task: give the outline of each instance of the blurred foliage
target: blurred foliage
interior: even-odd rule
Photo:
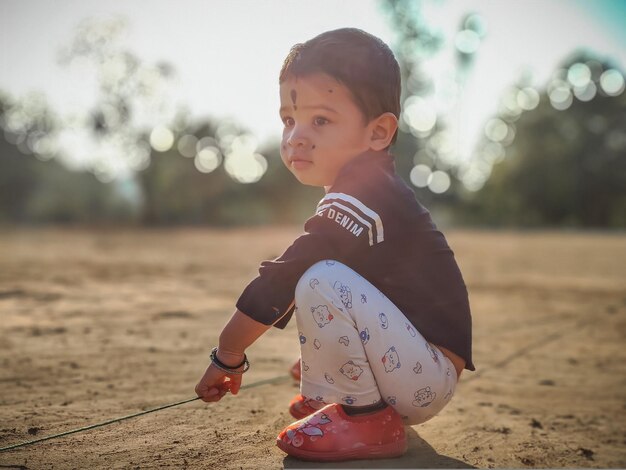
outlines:
[[[534,109],[523,113],[515,122],[515,138],[506,150],[506,157],[494,166],[490,177],[481,190],[469,196],[456,212],[460,220],[483,225],[510,226],[626,227],[626,92],[616,97],[599,93],[589,101],[574,99],[567,109],[557,110],[551,104],[546,90],[540,94],[539,105]],[[594,63],[599,65],[598,74],[612,66],[589,53],[583,52],[574,55],[562,65],[560,70],[569,70],[572,65],[580,63]],[[499,115],[503,120],[510,119],[505,115]]]
[[[313,211],[316,203],[322,196],[319,188],[304,187],[298,183],[282,164],[279,153],[279,146],[277,142],[260,151],[268,161],[267,171],[258,182],[250,184],[239,184],[226,172],[223,165],[208,173],[199,172],[194,163],[194,159],[181,156],[174,145],[168,152],[152,152],[150,166],[137,175],[142,192],[142,222],[149,225],[162,224],[195,224],[228,225],[301,222],[305,216]],[[187,128],[180,134],[194,136],[199,140],[211,136],[217,143],[216,126],[206,123],[194,128]]]
[[[434,83],[443,77],[434,76],[429,68],[428,61],[442,52],[446,41],[441,30],[428,22],[422,11],[423,0],[381,0],[381,8],[395,32],[395,39],[392,48],[400,66],[403,86],[401,99],[402,107],[397,141],[392,150],[395,157],[397,173],[411,186],[419,201],[435,213],[437,222],[442,226],[456,222],[455,208],[463,203],[464,188],[454,176],[458,169],[458,155],[450,153],[450,143],[454,138],[456,118],[455,104],[445,112],[436,115],[434,109],[437,91],[458,104],[459,92],[471,71],[480,41],[485,34],[485,26],[478,15],[471,13],[465,15],[460,24],[458,34],[470,33],[475,36],[476,43],[473,49],[455,49],[455,69],[445,76],[445,85]],[[426,185],[417,187],[411,183],[411,172],[418,165],[426,166],[434,171],[444,171],[451,179],[449,188],[442,193],[435,193]],[[431,127],[419,129],[411,123],[413,117],[422,118],[418,109],[417,115],[411,108],[417,102],[422,113],[433,115]]]
[[[3,139],[0,139],[0,223],[59,223],[82,222],[91,223],[128,221],[133,218],[132,207],[115,191],[113,186],[100,184],[92,173],[71,171],[55,160],[43,161],[31,155],[31,151],[26,142],[27,136],[41,135],[51,131],[54,120],[49,111],[43,111],[31,124],[29,129],[30,134],[13,134],[5,130]],[[7,97],[0,95],[0,117],[6,118],[5,112],[10,103]],[[7,135],[13,142],[6,140]]]
[[[148,65],[122,45],[120,38],[126,26],[123,19],[114,18],[101,21],[86,20],[80,25],[72,41],[60,54],[62,64],[69,66],[77,62],[92,68],[96,79],[96,100],[84,115],[67,119],[57,116],[41,101],[28,96],[15,100],[0,94],[0,123],[5,132],[0,147],[0,223],[96,223],[112,221],[153,225],[191,224],[223,225],[300,222],[311,213],[322,194],[319,188],[301,187],[280,161],[278,142],[266,145],[261,154],[244,156],[265,164],[261,180],[252,184],[241,184],[240,180],[250,178],[242,169],[241,153],[234,148],[238,138],[252,140],[250,134],[232,122],[212,120],[193,121],[185,109],[175,110],[167,96],[167,86],[176,74],[169,64]],[[201,151],[208,146],[215,150],[221,164],[214,169],[202,169],[198,162]],[[194,142],[192,152],[183,156],[180,151],[183,138]],[[46,137],[46,146],[36,145],[39,137]],[[84,143],[75,138],[86,137],[87,147],[79,148]],[[155,129],[160,129],[161,134],[155,137]]]
[[[63,62],[86,61],[96,70],[97,100],[81,119],[64,119],[49,108],[42,97],[28,96],[18,100],[0,95],[0,223],[117,223],[153,225],[201,224],[224,225],[301,222],[311,214],[323,190],[300,185],[280,161],[278,140],[257,149],[256,141],[235,123],[214,119],[195,120],[183,109],[173,110],[165,91],[175,72],[168,64],[147,65],[116,41],[123,23],[112,21],[101,23],[85,22],[62,56]],[[430,128],[422,130],[403,115],[397,142],[393,148],[398,173],[411,185],[411,174],[417,165],[451,176],[450,188],[436,194],[431,186],[413,187],[418,199],[436,214],[437,224],[462,223],[501,226],[626,227],[626,92],[616,97],[599,94],[590,100],[573,99],[571,106],[558,111],[550,102],[550,88],[536,93],[538,106],[516,113],[503,111],[493,118],[511,131],[510,139],[494,142],[487,133],[470,162],[461,162],[450,150],[454,134],[449,116],[438,116]],[[397,33],[395,48],[403,76],[403,104],[415,103],[435,90],[434,79],[423,66],[428,58],[440,52],[444,38],[423,19],[419,0],[386,0],[381,3]],[[486,28],[477,15],[466,15],[458,32],[467,42],[457,42],[457,69],[451,89],[461,91]],[[90,143],[80,166],[71,155],[74,141],[63,138],[79,129]],[[596,64],[605,69],[612,66],[587,52],[573,56],[558,69],[562,71],[579,62]],[[199,157],[208,148],[214,161],[208,169]],[[246,162],[264,167],[255,174],[246,174]]]
[[[32,150],[24,143],[36,128],[32,127],[21,134],[11,134],[12,143],[5,138],[0,140],[0,223],[116,223],[158,225],[191,224],[226,225],[301,222],[314,208],[321,195],[321,189],[301,186],[284,167],[280,159],[277,142],[260,151],[268,160],[267,170],[261,180],[253,184],[239,184],[220,166],[209,174],[198,171],[192,158],[186,158],[177,151],[176,143],[164,153],[152,149],[147,167],[129,180],[102,182],[92,172],[71,170],[57,159],[43,160],[32,155]],[[181,124],[179,134],[198,138],[211,137],[217,142],[216,130],[218,126],[206,121],[202,124]],[[6,110],[14,108],[6,96],[0,96],[0,119],[6,119]],[[136,138],[144,143],[150,138],[146,135],[140,135]],[[42,122],[48,122],[50,113],[41,114]],[[11,133],[5,130],[4,137]]]

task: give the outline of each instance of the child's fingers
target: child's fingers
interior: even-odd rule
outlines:
[[[202,390],[197,391],[198,396],[205,402],[213,402],[218,401],[224,396],[225,392],[220,389],[221,388],[212,387],[210,388],[206,388]]]
[[[238,393],[241,386],[242,379],[241,375],[238,375],[234,377],[230,377],[230,391],[234,396]]]
[[[220,389],[215,387],[211,387],[213,388],[208,389],[204,396],[204,401],[212,402],[215,401],[219,401],[222,397],[223,396]]]

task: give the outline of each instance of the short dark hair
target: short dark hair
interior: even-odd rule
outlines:
[[[334,78],[347,87],[352,94],[356,104],[362,112],[367,122],[386,112],[390,112],[400,119],[400,104],[401,82],[399,65],[391,50],[381,39],[357,28],[343,28],[323,33],[303,43],[294,44],[283,64],[279,77],[279,83],[282,83],[291,76],[300,77],[318,73],[324,73]],[[392,142],[396,140],[397,130]]]

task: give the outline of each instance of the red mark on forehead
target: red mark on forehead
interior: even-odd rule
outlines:
[[[333,93],[335,91],[332,89],[328,89],[329,94],[330,93]]]

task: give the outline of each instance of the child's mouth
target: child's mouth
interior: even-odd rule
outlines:
[[[306,169],[313,164],[312,161],[299,158],[292,158],[294,159],[290,159],[290,163],[291,167],[297,170],[301,170]]]

